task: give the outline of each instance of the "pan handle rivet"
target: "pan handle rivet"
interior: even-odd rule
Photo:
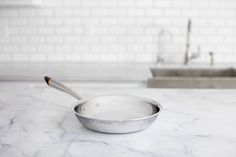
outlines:
[[[84,107],[81,107],[81,110],[84,111]]]
[[[96,107],[100,107],[100,104],[98,103],[96,103]]]

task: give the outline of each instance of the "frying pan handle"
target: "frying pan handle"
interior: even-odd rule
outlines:
[[[45,76],[44,79],[46,81],[47,85],[51,87],[67,93],[72,96],[78,100],[82,99],[82,97],[68,87],[59,82],[58,82],[47,76]]]

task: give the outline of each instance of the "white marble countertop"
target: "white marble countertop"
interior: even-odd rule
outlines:
[[[75,100],[65,94],[45,86],[44,83],[34,84],[0,83],[0,156],[3,157],[236,157],[236,151],[236,90],[206,90],[168,89],[122,88],[76,88],[76,85],[71,87],[78,92],[78,91],[84,96],[92,96],[106,94],[127,94],[151,98],[160,102],[163,106],[163,110],[155,122],[148,128],[141,132],[129,134],[117,135],[97,133],[84,128],[73,114],[70,108]]]

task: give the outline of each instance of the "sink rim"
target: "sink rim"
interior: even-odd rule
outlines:
[[[177,77],[173,76],[156,76],[148,79],[153,79],[168,80],[174,80],[172,81],[177,80],[199,80],[203,81],[207,80],[205,81],[212,80],[221,80],[219,81],[224,80],[236,80],[236,77],[181,77],[175,76]]]
[[[231,78],[235,78],[236,76],[236,69],[232,67],[216,67],[212,68],[206,67],[196,67],[192,68],[182,67],[151,67],[150,70],[153,78],[156,77],[167,77],[186,78],[227,78],[227,77]]]

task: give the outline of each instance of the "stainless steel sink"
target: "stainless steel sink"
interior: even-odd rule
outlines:
[[[236,88],[236,70],[233,68],[201,67],[179,67],[175,68],[171,67],[155,67],[150,69],[153,76],[153,78],[149,79],[148,82],[148,87],[153,88]]]

